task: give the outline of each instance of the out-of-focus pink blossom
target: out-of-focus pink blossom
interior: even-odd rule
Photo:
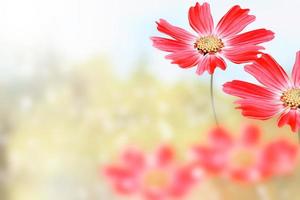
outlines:
[[[280,139],[264,144],[261,140],[261,133],[258,127],[250,125],[243,128],[238,138],[234,137],[224,129],[219,127],[212,130],[209,134],[207,144],[203,145],[199,144],[192,148],[193,162],[197,163],[212,175],[244,183],[255,183],[277,175],[284,175],[292,172],[298,162],[299,151],[298,146],[287,140]]]
[[[266,162],[268,171],[271,174],[279,176],[288,175],[292,173],[296,167],[298,163],[299,155],[299,149],[298,145],[286,139],[275,139],[277,140],[271,142],[264,147],[263,160]]]
[[[174,199],[182,197],[187,193],[193,185],[201,179],[202,174],[197,167],[199,166],[187,165],[180,165],[174,160],[175,152],[170,146],[161,146],[155,154],[147,155],[142,152],[135,149],[127,149],[121,156],[119,162],[106,166],[104,170],[104,174],[116,192],[117,194],[139,196],[143,199],[150,200],[157,200]]]
[[[196,145],[192,150],[194,155],[199,165],[203,166],[207,171],[215,175],[222,176],[238,181],[247,182],[253,182],[258,181],[264,179],[266,175],[262,157],[262,149],[260,145],[260,138],[261,134],[257,127],[251,126],[246,126],[243,130],[239,138],[235,138],[231,135],[223,128],[217,128],[210,132],[209,136],[208,145]]]

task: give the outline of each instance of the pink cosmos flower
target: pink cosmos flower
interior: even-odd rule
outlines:
[[[156,154],[148,156],[137,150],[129,149],[124,152],[120,159],[119,163],[110,165],[105,168],[104,172],[107,178],[117,193],[121,195],[138,195],[147,200],[161,200],[178,198],[184,196],[189,190],[201,177],[201,173],[194,173],[196,168],[191,165],[179,166],[176,163],[174,159],[174,150],[168,146],[163,146],[158,150]]]
[[[269,178],[276,176],[283,176],[291,174],[294,170],[299,162],[299,147],[295,144],[285,139],[276,139],[270,142],[264,143],[261,142],[261,136],[262,134],[258,127],[253,125],[247,125],[242,129],[240,136],[236,138],[231,135],[223,128],[215,128],[209,133],[208,142],[206,145],[197,145],[192,148],[192,154],[193,158],[192,162],[194,162],[200,166],[209,173],[214,176],[220,177],[243,183],[255,183],[266,180]]]
[[[268,175],[265,162],[263,159],[263,150],[260,141],[261,133],[257,127],[248,125],[243,129],[240,138],[234,138],[222,128],[215,128],[209,135],[208,145],[197,145],[192,149],[196,162],[214,175],[224,177],[239,182],[250,183],[257,182],[267,178]]]
[[[273,141],[266,145],[264,149],[263,156],[263,158],[267,164],[267,168],[269,173],[274,175],[281,176],[288,175],[292,173],[295,169],[299,161],[299,148],[297,144],[293,143],[288,140],[284,139],[275,139],[277,140]]]
[[[265,49],[258,45],[264,42],[270,41],[274,38],[274,34],[272,31],[264,29],[258,29],[244,33],[240,33],[244,28],[255,20],[255,16],[248,14],[250,9],[243,9],[238,6],[233,6],[221,19],[215,28],[209,5],[208,3],[199,4],[197,2],[195,6],[190,8],[188,13],[189,23],[192,28],[198,34],[194,35],[181,28],[169,24],[166,20],[160,19],[157,23],[157,29],[161,32],[171,37],[172,38],[152,37],[153,46],[163,51],[169,52],[166,58],[171,60],[172,64],[176,64],[183,68],[189,68],[197,65],[197,74],[201,75],[204,71],[208,71],[209,74],[213,74],[216,67],[220,67],[224,71],[226,67],[226,64],[223,58],[225,57],[232,62],[237,64],[249,62],[255,60],[260,50]]]
[[[242,115],[251,118],[262,120],[270,119],[272,117],[280,114],[278,122],[278,126],[281,127],[286,124],[288,124],[294,132],[298,131],[300,127],[300,51],[298,51],[296,55],[296,60],[293,69],[291,78],[290,79],[284,70],[270,55],[264,54],[253,63],[253,64],[245,66],[245,70],[257,79],[262,85],[262,86],[242,81],[236,80],[224,84],[223,91],[228,94],[235,96],[242,98],[234,103],[239,105],[237,108],[242,110]]]

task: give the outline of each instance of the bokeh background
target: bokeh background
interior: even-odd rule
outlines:
[[[101,166],[110,161],[126,146],[133,145],[148,151],[155,149],[161,143],[172,143],[179,152],[183,152],[192,144],[205,140],[207,130],[214,125],[209,98],[209,78],[207,74],[200,77],[196,75],[194,69],[183,70],[163,58],[165,54],[151,47],[150,36],[159,35],[154,22],[160,18],[166,19],[171,23],[188,29],[187,10],[197,1],[150,0],[109,0],[0,0],[0,194],[0,200],[107,200],[122,199],[115,196],[100,173]],[[210,2],[215,22],[232,6],[236,4],[249,8],[258,19],[246,29],[265,27],[276,32],[276,38],[266,45],[268,51],[290,72],[295,59],[295,53],[300,47],[299,11],[300,1],[296,0],[277,1],[269,0],[228,1],[212,0]],[[202,184],[188,199],[263,199],[300,199],[298,187],[300,183],[300,171],[291,176],[280,180],[272,180],[265,185],[269,194],[267,197],[256,192],[254,186],[245,186],[209,181]],[[230,129],[234,131],[249,120],[242,118],[232,103],[234,99],[222,93],[221,86],[224,82],[237,78],[254,81],[243,70],[242,66],[229,64],[226,72],[216,70],[216,106],[220,121]],[[275,119],[264,122],[249,121],[258,125],[264,130],[264,140],[281,136],[297,141],[297,136],[287,128],[277,129]],[[221,190],[223,195],[218,195]]]

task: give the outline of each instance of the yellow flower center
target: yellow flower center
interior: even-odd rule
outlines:
[[[168,175],[164,172],[160,170],[153,170],[148,172],[147,172],[145,176],[144,177],[144,182],[147,186],[151,187],[160,188],[167,186],[168,182],[169,184],[169,179]]]
[[[293,109],[295,109],[300,108],[300,89],[290,89],[290,90],[283,92],[283,93],[280,99],[281,99],[281,100],[284,104],[284,105],[289,107]]]
[[[254,158],[253,152],[252,152],[248,150],[241,150],[243,149],[232,152],[230,159],[232,164],[237,167],[247,167],[253,165],[255,161],[255,156]]]
[[[224,44],[221,39],[220,39],[215,36],[209,35],[211,36],[205,36],[200,38],[194,43],[194,47],[201,53],[203,54],[212,53],[216,53],[220,51],[224,46]]]

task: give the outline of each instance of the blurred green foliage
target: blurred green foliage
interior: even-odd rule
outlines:
[[[198,82],[183,80],[172,83],[166,83],[156,78],[154,74],[150,74],[145,63],[141,63],[131,77],[125,80],[115,76],[110,63],[103,59],[97,58],[76,67],[64,77],[64,81],[57,83],[53,82],[47,85],[41,98],[33,103],[32,108],[25,112],[20,112],[15,118],[14,130],[10,136],[7,152],[9,175],[9,196],[11,200],[75,200],[83,199],[92,200],[96,199],[111,200],[115,199],[110,190],[101,177],[100,168],[103,164],[115,159],[119,151],[129,145],[137,146],[149,152],[162,143],[172,143],[179,152],[179,159],[184,160],[183,152],[191,145],[205,140],[207,131],[214,125],[210,104],[209,85]],[[258,197],[254,187],[238,186],[213,180],[200,185],[199,190],[195,191],[189,199],[218,199],[220,195],[229,200],[238,199],[254,199]],[[246,119],[241,117],[239,111],[234,110],[233,99],[225,96],[220,91],[216,91],[216,107],[221,122],[231,130],[237,131],[242,123],[247,123]],[[266,139],[279,136],[289,137],[295,140],[296,136],[291,134],[288,128],[278,129],[274,119],[267,122],[250,121],[262,126]],[[266,185],[273,199],[278,197],[276,188],[288,187],[283,192],[290,194],[295,194],[295,184],[290,176],[288,181],[275,181]],[[288,200],[296,199],[295,195],[291,195]],[[281,186],[275,186],[280,182]]]

